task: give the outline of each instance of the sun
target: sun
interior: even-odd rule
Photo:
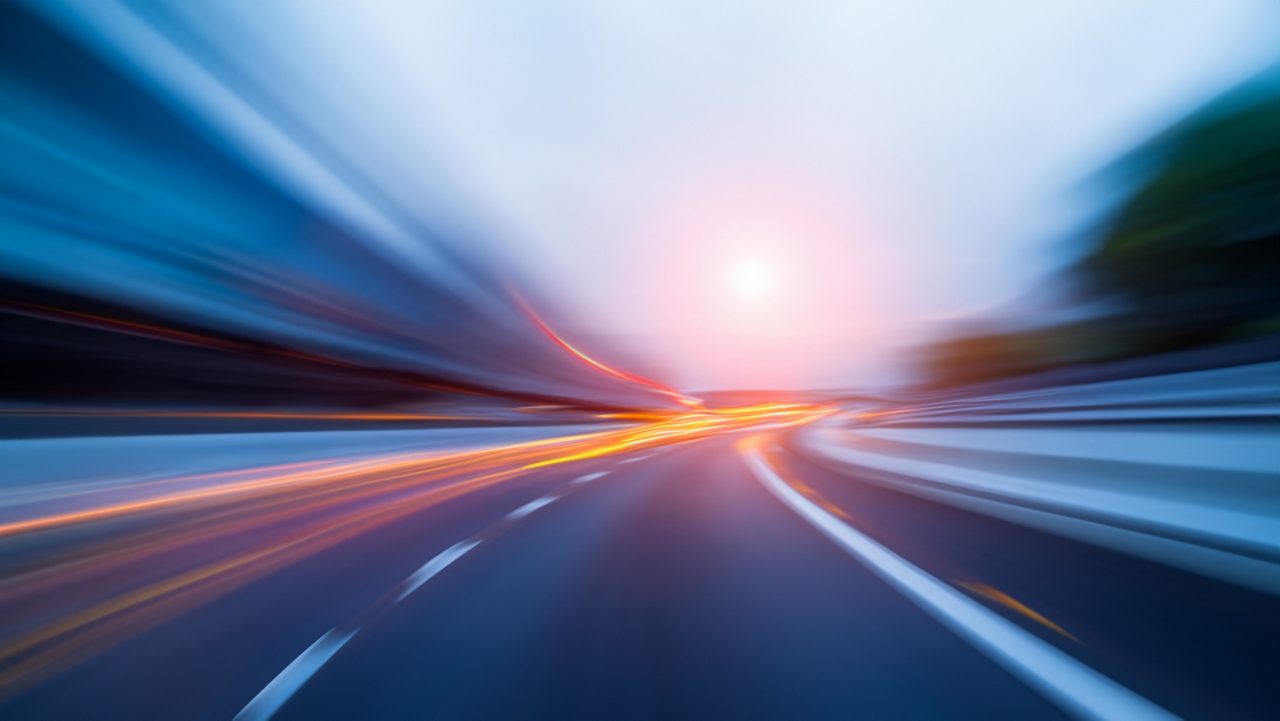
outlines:
[[[759,258],[744,258],[732,265],[729,271],[729,284],[733,291],[738,297],[749,300],[757,299],[768,295],[774,285],[774,274],[770,264]]]

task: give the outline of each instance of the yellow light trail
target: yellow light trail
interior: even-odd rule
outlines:
[[[1076,637],[1048,618],[1021,602],[1000,590],[986,584],[974,582],[960,582],[958,585],[1018,613],[1023,616],[1072,640],[1079,641]]]
[[[131,499],[23,518],[0,524],[0,542],[36,534],[56,545],[42,557],[0,579],[0,604],[31,616],[13,619],[0,634],[0,693],[9,694],[246,584],[344,542],[443,503],[551,466],[671,445],[754,428],[773,428],[810,422],[834,412],[825,406],[773,403],[750,407],[655,414],[650,421],[622,428],[460,451],[407,453],[284,464],[117,486],[112,490],[142,494]]]
[[[1013,611],[1067,638],[1079,642],[1075,636],[1050,619],[1004,592],[989,585],[976,582],[958,582],[956,585]],[[848,522],[854,521],[849,513],[832,502],[810,486],[795,478],[782,467],[775,463],[770,466],[780,479],[796,491],[827,512]],[[759,434],[745,439],[738,444],[739,450],[744,453],[755,452],[766,444],[766,439]]]

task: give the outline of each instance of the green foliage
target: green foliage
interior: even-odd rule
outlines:
[[[1120,204],[1098,242],[1065,272],[1084,304],[1111,309],[1085,320],[1021,331],[976,333],[935,344],[924,351],[924,366],[934,383],[957,384],[1007,377],[1062,366],[1146,355],[1274,333],[1280,328],[1280,129],[1280,72],[1279,68],[1230,93],[1132,153],[1112,170],[1139,179],[1130,196]]]
[[[1128,163],[1157,167],[1149,179],[1121,206],[1107,235],[1071,272],[1087,292],[1121,300],[1129,311],[1158,329],[1182,326],[1188,330],[1229,332],[1233,327],[1254,322],[1280,312],[1280,285],[1274,277],[1280,254],[1280,90],[1271,75],[1221,100],[1138,151]]]

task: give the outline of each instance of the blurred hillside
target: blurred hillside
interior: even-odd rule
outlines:
[[[1130,190],[1078,260],[1065,270],[1062,278],[1076,306],[1066,320],[1007,329],[997,323],[977,327],[922,349],[920,360],[931,385],[952,386],[1197,349],[1198,364],[1214,365],[1216,356],[1206,348],[1248,345],[1251,355],[1272,353],[1278,344],[1259,340],[1280,337],[1280,280],[1276,272],[1280,258],[1280,68],[1275,68],[1225,95],[1130,153],[1102,174],[1101,181],[1121,183]],[[1222,353],[1221,363],[1237,362],[1240,353]]]

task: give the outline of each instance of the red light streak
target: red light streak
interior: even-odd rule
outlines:
[[[526,314],[535,325],[557,345],[572,356],[589,366],[607,375],[635,384],[640,385],[664,395],[682,405],[691,408],[702,408],[701,402],[659,382],[629,372],[614,368],[592,357],[567,341],[546,323],[524,300],[517,297],[517,300]]]

